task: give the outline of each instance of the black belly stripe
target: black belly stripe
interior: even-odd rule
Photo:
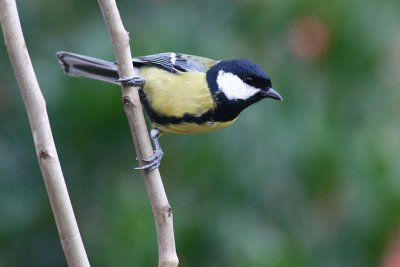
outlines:
[[[178,124],[186,122],[201,124],[208,122],[213,121],[213,111],[210,111],[200,116],[196,116],[188,114],[186,114],[182,117],[168,116],[164,116],[159,114],[152,109],[149,104],[143,91],[141,90],[140,89],[139,93],[142,105],[152,122],[162,125],[174,124]]]
[[[243,108],[239,109],[238,105],[226,105],[218,106],[215,110],[211,110],[205,113],[200,116],[196,116],[191,114],[186,114],[182,117],[168,116],[163,116],[153,110],[147,100],[146,96],[143,90],[139,90],[139,94],[143,107],[150,118],[152,122],[162,125],[176,124],[187,123],[191,123],[202,124],[210,122],[226,122],[235,119]]]

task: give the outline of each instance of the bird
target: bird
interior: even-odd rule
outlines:
[[[145,164],[135,169],[152,170],[159,167],[163,154],[158,138],[164,133],[190,134],[214,131],[228,126],[235,122],[241,112],[249,106],[263,99],[268,98],[282,101],[283,97],[272,87],[271,78],[259,66],[251,61],[244,59],[215,60],[203,57],[173,52],[168,52],[136,57],[132,59],[133,66],[137,69],[138,77],[119,77],[116,63],[88,56],[64,51],[59,51],[56,55],[64,73],[71,76],[82,77],[98,80],[118,85],[127,84],[138,86],[140,101],[152,124],[150,136],[156,149],[152,156],[143,160]]]

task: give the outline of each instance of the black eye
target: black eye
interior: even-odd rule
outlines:
[[[254,83],[253,79],[251,77],[247,77],[245,80],[245,82],[249,85],[253,85]]]

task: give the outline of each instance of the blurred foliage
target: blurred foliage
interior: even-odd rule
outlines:
[[[218,59],[244,57],[259,63],[271,75],[274,86],[285,98],[285,102],[264,101],[246,110],[234,126],[214,133],[195,135],[166,135],[161,139],[165,152],[161,168],[165,185],[174,213],[177,248],[182,266],[280,266],[400,266],[400,202],[400,91],[400,2],[396,0],[335,1],[295,0],[180,1],[176,0],[122,1],[117,2],[126,27],[131,32],[134,56],[169,51],[190,53]],[[93,266],[156,266],[157,254],[154,222],[140,173],[133,170],[136,163],[127,122],[121,104],[119,88],[98,82],[64,76],[54,56],[56,51],[66,50],[112,60],[113,56],[109,37],[96,1],[19,0],[18,4],[26,40],[47,105],[56,144],[85,246]],[[29,124],[4,46],[0,55],[0,266],[66,266],[52,214],[35,155]]]

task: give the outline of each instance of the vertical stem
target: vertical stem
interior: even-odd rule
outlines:
[[[28,115],[40,168],[43,176],[60,237],[63,250],[69,267],[86,267],[90,266],[83,244],[75,218],[55,146],[46,109],[46,104],[38,84],[28,52],[26,47],[20,23],[16,4],[14,0],[0,0],[0,20],[3,31],[4,39],[20,90]]]
[[[150,198],[156,225],[159,257],[159,267],[176,267],[178,264],[178,258],[176,254],[173,226],[173,221],[172,210],[169,204],[163,185],[159,170],[143,170],[142,172],[149,198]],[[98,0],[104,18],[111,36],[113,46],[118,67],[119,77],[132,77],[137,76],[132,65],[132,58],[129,43],[129,36],[123,25],[115,0]],[[153,153],[138,94],[138,88],[130,86],[122,86],[122,97],[125,111],[127,116],[138,159],[149,158]]]

